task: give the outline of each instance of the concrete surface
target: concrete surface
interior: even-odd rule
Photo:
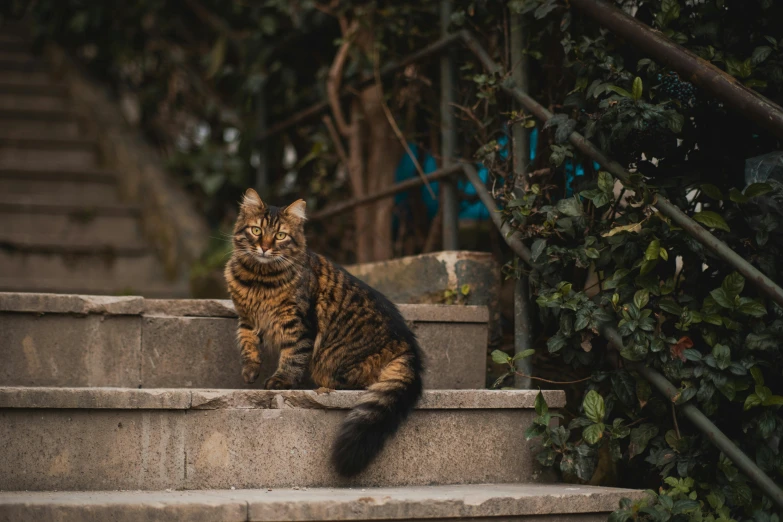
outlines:
[[[158,300],[141,298],[50,294],[0,293],[0,357],[8,363],[0,369],[0,385],[24,386],[109,386],[128,387],[247,388],[241,377],[236,336],[236,319],[232,302],[217,300]],[[487,309],[475,306],[420,305],[399,305],[403,316],[419,339],[426,361],[425,386],[434,389],[475,389],[484,387],[487,326]],[[262,375],[252,387],[258,389],[277,366],[275,357],[268,353],[264,355]],[[91,281],[96,284],[105,280],[96,278]]]
[[[520,436],[536,416],[532,408],[536,391],[448,390],[426,391],[424,400],[367,471],[350,481],[336,477],[330,462],[330,446],[347,408],[357,401],[361,392],[318,393],[313,391],[141,390],[96,389],[0,388],[0,462],[0,490],[80,490],[260,488],[265,487],[386,486],[538,481],[547,479],[535,461],[536,446]],[[564,392],[548,392],[552,408],[562,405]]]
[[[465,520],[516,520],[530,522],[597,522],[606,519],[608,513],[616,509],[621,498],[641,498],[642,492],[633,490],[580,486],[537,484],[483,484],[485,485],[342,489],[336,488],[184,491],[156,492],[40,492],[0,493],[0,521],[57,520],[61,522],[101,522],[108,520],[119,522],[144,520],[245,522],[249,521],[410,520],[419,519],[460,521]]]
[[[348,271],[380,291],[396,303],[442,303],[444,291],[449,290],[459,290],[465,283],[471,288],[464,304],[486,306],[490,314],[489,333],[491,342],[500,335],[500,318],[498,304],[500,285],[500,268],[490,253],[462,251],[442,251],[379,262],[345,266]]]

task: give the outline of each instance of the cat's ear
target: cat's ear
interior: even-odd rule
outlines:
[[[252,188],[248,188],[245,193],[241,204],[242,208],[251,208],[261,209],[265,208],[265,205],[256,191]]]
[[[306,203],[302,198],[290,204],[281,211],[287,216],[302,221],[306,220]]]

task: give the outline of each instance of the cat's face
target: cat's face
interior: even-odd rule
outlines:
[[[304,232],[305,212],[306,205],[304,200],[298,200],[286,207],[281,208],[265,205],[254,189],[248,189],[245,194],[235,226],[233,239],[234,251],[259,264],[269,264],[292,265],[306,250],[306,245]]]

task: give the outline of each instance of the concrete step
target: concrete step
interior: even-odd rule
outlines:
[[[63,85],[46,85],[34,86],[14,84],[8,84],[0,83],[0,110],[7,109],[34,111],[53,111],[62,111],[66,109],[68,97],[67,91]]]
[[[540,522],[597,522],[606,520],[609,513],[617,509],[621,498],[641,499],[643,493],[635,490],[554,484],[484,484],[472,485],[381,488],[328,488],[184,491],[72,492],[14,492],[0,493],[0,521],[57,520],[61,522],[136,522],[142,520],[203,522],[210,521],[234,522],[261,521],[335,521],[406,520],[457,521],[462,520]]]
[[[37,56],[31,52],[27,51],[14,51],[0,50],[0,62],[20,62],[24,63],[38,60]]]
[[[78,138],[81,133],[82,127],[80,120],[74,112],[66,109],[35,109],[31,110],[23,108],[17,109],[0,109],[0,139],[37,139],[46,138],[59,139]]]
[[[0,78],[7,72],[47,72],[47,65],[41,60],[32,54],[24,52],[0,52]]]
[[[1,284],[10,281],[20,281],[16,284],[27,283],[45,284],[56,292],[63,291],[86,282],[92,284],[101,283],[103,287],[125,294],[137,294],[133,286],[147,282],[165,281],[165,275],[159,259],[148,249],[137,251],[125,251],[108,247],[103,248],[90,246],[82,247],[47,245],[45,249],[35,245],[20,245],[6,242],[0,249],[0,289],[5,290]]]
[[[4,175],[4,171],[0,170],[0,193],[15,198],[20,202],[34,202],[50,204],[65,203],[73,205],[106,205],[119,203],[118,188],[113,178],[105,177],[97,181],[58,179],[59,172],[54,171],[49,179],[42,177],[38,179]],[[9,171],[16,173],[20,171]]]
[[[66,280],[41,277],[33,279],[24,279],[0,276],[0,292],[13,292],[61,294],[89,294],[97,296],[123,296],[131,294],[142,295],[151,298],[187,298],[191,295],[189,283],[183,280],[169,281],[163,279],[150,281],[133,281],[94,279],[80,279]]]
[[[53,83],[54,79],[47,70],[34,68],[22,69],[7,68],[5,69],[0,69],[0,82],[4,82],[30,85],[35,86],[47,85]],[[0,50],[7,49],[0,43]],[[9,42],[12,46],[17,44]]]
[[[254,385],[246,386],[241,378],[236,341],[236,316],[231,301],[211,300],[158,300],[135,297],[108,297],[0,293],[0,361],[0,386],[102,386],[160,388],[197,388],[258,389],[277,366],[274,357],[264,354],[262,375]],[[486,344],[488,315],[485,307],[433,305],[399,305],[401,313],[419,339],[428,370],[424,374],[425,387],[433,389],[460,389],[483,388],[486,374]]]
[[[33,202],[21,202],[11,196],[0,194],[0,238],[11,241],[13,237],[36,237],[43,241],[60,241],[77,245],[86,243],[104,245],[118,248],[130,243],[132,244],[143,241],[140,228],[138,208],[128,205],[94,205]]]
[[[547,480],[535,458],[539,447],[521,436],[535,417],[534,403],[537,390],[427,390],[409,418],[368,469],[353,479],[340,478],[330,463],[331,444],[348,410],[359,402],[362,391],[337,391],[322,393],[311,390],[268,391],[101,388],[18,388],[0,388],[0,462],[0,491],[36,490],[227,489],[232,488],[423,486],[427,485],[538,482]],[[543,391],[551,409],[564,407],[564,391]]]
[[[14,41],[4,40],[0,39],[0,51],[7,52],[22,52],[27,53],[31,52],[32,47],[30,43],[26,41]]]
[[[88,169],[96,167],[99,161],[97,144],[94,140],[75,138],[0,138],[0,168],[59,169]]]

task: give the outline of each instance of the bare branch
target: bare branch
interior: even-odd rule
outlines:
[[[325,114],[323,121],[332,140],[335,146],[335,149],[341,161],[346,167],[347,170],[349,167],[348,157],[340,136],[335,127],[331,117]]]
[[[342,111],[340,103],[340,93],[342,76],[352,43],[352,39],[356,29],[357,24],[354,20],[343,35],[344,40],[335,57],[327,77],[326,87],[328,100],[334,116],[338,131],[344,136],[349,136],[351,130]]]
[[[397,124],[388,106],[385,101],[383,94],[383,86],[381,81],[379,69],[378,65],[379,61],[378,53],[376,52],[374,63],[374,73],[377,87],[378,87],[381,106],[392,129],[408,155],[414,164],[419,175],[427,188],[430,195],[433,199],[437,199],[424,171],[418,160],[411,150],[406,139]]]

